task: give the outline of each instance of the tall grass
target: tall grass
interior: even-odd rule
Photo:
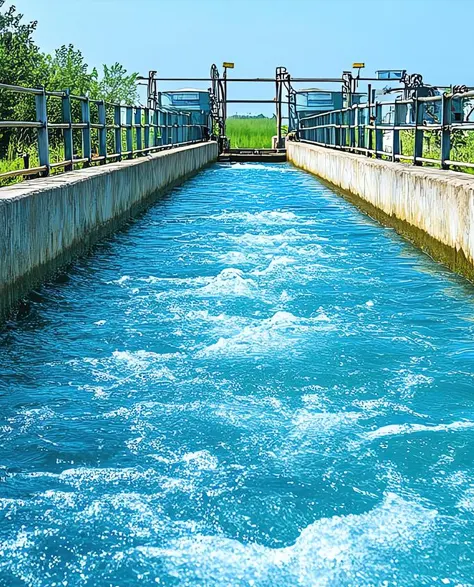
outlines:
[[[461,162],[474,163],[474,131],[459,131],[452,134],[451,141],[452,141],[450,159]],[[424,132],[423,143],[423,157],[431,159],[441,159],[441,136],[440,131]],[[400,148],[401,154],[413,156],[414,152],[415,134],[412,130],[400,131]],[[458,166],[451,166],[451,170],[474,174],[474,169],[460,165]],[[438,168],[441,166],[436,163],[426,163],[422,164],[426,167],[433,167]]]
[[[272,138],[276,133],[276,120],[273,118],[228,118],[226,124],[226,135],[230,140],[231,148],[251,148],[256,149],[267,148],[271,148],[272,144]]]

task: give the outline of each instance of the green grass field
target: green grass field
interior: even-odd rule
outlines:
[[[271,148],[272,144],[272,138],[276,133],[276,120],[273,118],[228,118],[226,125],[226,133],[231,143],[231,148],[252,148],[256,149],[265,148]]]

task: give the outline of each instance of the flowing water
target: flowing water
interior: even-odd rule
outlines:
[[[287,165],[239,165],[210,167],[160,201],[142,217],[30,298],[28,310],[0,330],[0,585],[37,587],[168,585],[201,586],[361,586],[474,585],[474,308],[472,287],[439,266],[387,228],[383,228],[312,177]]]

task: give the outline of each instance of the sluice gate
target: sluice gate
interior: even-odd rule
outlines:
[[[279,163],[287,161],[286,149],[243,149],[229,149],[220,153],[218,160],[221,162],[235,163],[242,162],[258,162]]]

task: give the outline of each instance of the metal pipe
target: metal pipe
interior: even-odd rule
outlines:
[[[342,83],[342,78],[292,78],[292,82],[297,82],[301,83],[306,82],[333,83]],[[271,83],[275,83],[275,77],[271,78],[227,78],[227,82],[242,82]],[[197,78],[187,77],[189,78],[181,77],[170,77],[166,78],[154,78],[158,81],[187,81],[212,82],[212,78]],[[135,79],[142,81],[148,80],[148,77],[139,76]]]
[[[9,84],[0,83],[0,90],[2,89],[10,91],[18,92],[19,93],[28,93],[36,95],[40,95],[43,93],[43,89],[27,88],[23,87]]]
[[[275,104],[275,99],[270,100],[270,99],[264,100],[266,99],[258,99],[252,100],[253,99],[244,100],[246,99],[242,99],[238,100],[228,100],[225,102],[230,103],[268,103]]]
[[[42,122],[24,121],[0,121],[0,128],[42,128],[43,126]]]
[[[0,179],[4,179],[12,177],[24,176],[35,175],[47,171],[48,167],[46,165],[33,168],[18,170],[14,170],[6,172],[0,174]]]

